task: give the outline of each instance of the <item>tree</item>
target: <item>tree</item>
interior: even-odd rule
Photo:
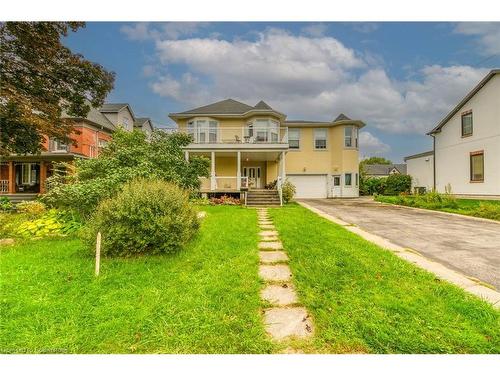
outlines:
[[[61,38],[67,36],[69,30],[75,32],[86,24],[79,22],[5,22],[0,25],[0,154],[19,153],[38,153],[42,148],[43,135],[60,139],[67,142],[69,135],[73,130],[71,120],[62,118],[63,113],[75,117],[85,117],[92,106],[98,107],[102,105],[107,94],[113,88],[114,74],[106,71],[102,66],[84,59],[83,55],[75,54],[61,43]]]
[[[47,180],[48,193],[42,199],[50,205],[62,208],[67,208],[78,212],[84,217],[88,216],[103,199],[111,197],[119,191],[125,183],[137,178],[157,179],[172,182],[186,190],[193,191],[199,189],[200,183],[199,176],[208,177],[209,167],[209,159],[202,157],[193,157],[187,162],[182,148],[190,143],[191,139],[189,135],[181,133],[168,134],[162,131],[153,132],[151,140],[147,140],[145,134],[138,130],[130,132],[120,129],[113,133],[113,138],[96,159],[76,159],[74,172],[68,175],[55,175]]]

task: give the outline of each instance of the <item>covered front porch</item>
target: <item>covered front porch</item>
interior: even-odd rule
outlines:
[[[201,193],[215,193],[219,192],[224,193],[235,193],[243,190],[247,190],[271,188],[277,189],[281,181],[285,179],[285,151],[269,150],[231,150],[191,151],[185,150],[186,161],[192,156],[199,155],[209,158],[211,162],[210,171],[210,177],[200,177],[201,183]]]

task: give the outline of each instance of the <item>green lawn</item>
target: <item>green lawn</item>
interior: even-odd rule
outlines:
[[[78,239],[50,239],[27,242],[11,247],[3,247],[1,255],[1,327],[0,352],[38,353],[43,352],[92,353],[268,353],[274,348],[266,337],[260,315],[261,304],[259,294],[261,284],[258,277],[257,222],[255,211],[236,207],[205,207],[208,214],[202,225],[201,233],[190,246],[175,256],[152,256],[128,259],[102,259],[101,277],[94,278],[94,261]]]
[[[263,285],[258,277],[257,222],[255,210],[236,207],[203,207],[208,213],[197,239],[177,255],[140,257],[127,259],[103,259],[100,278],[94,278],[94,260],[78,239],[64,238],[22,242],[15,246],[1,248],[0,298],[1,302],[0,353],[31,353],[52,352],[75,353],[263,353],[280,352],[286,346],[271,343],[263,329],[261,309],[265,306],[258,295]],[[311,313],[315,326],[314,339],[307,341],[293,341],[291,346],[306,352],[431,353],[500,353],[500,314],[489,305],[399,259],[394,255],[299,206],[293,205],[270,210],[290,258],[294,279],[301,301]]]
[[[290,265],[301,301],[309,309],[315,324],[315,336],[311,343],[297,342],[296,346],[302,350],[316,352],[419,353],[500,353],[500,313],[487,304],[451,285],[438,280],[432,275],[400,259],[390,252],[371,243],[297,205],[289,205],[283,208],[270,210],[290,259]]]
[[[402,199],[398,196],[377,196],[375,200],[384,203],[406,205],[415,207],[428,209],[471,216],[479,217],[496,220],[500,220],[500,200],[461,199],[455,199],[458,206],[457,208],[441,207],[434,207],[427,205],[422,205],[415,201],[415,197],[411,196],[407,196]]]

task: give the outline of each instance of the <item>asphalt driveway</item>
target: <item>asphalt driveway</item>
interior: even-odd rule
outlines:
[[[400,246],[413,249],[425,256],[447,266],[468,276],[472,276],[493,286],[500,290],[500,223],[476,220],[465,216],[454,216],[434,211],[418,210],[382,204],[374,201],[370,198],[358,198],[354,199],[302,199],[301,201],[374,234],[381,236]]]

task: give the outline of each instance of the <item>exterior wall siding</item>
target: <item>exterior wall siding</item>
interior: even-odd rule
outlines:
[[[407,174],[412,177],[412,192],[415,187],[425,187],[427,191],[432,191],[434,183],[434,169],[434,159],[433,155],[429,155],[420,157],[408,159],[406,160],[407,166]]]
[[[447,186],[451,186],[451,191],[456,194],[473,195],[500,195],[500,75],[497,74],[450,119],[447,124],[443,126],[440,133],[435,134],[436,190],[443,193]],[[484,182],[470,182],[470,152],[484,151]],[[461,137],[461,113],[472,109],[473,117],[473,136]]]

